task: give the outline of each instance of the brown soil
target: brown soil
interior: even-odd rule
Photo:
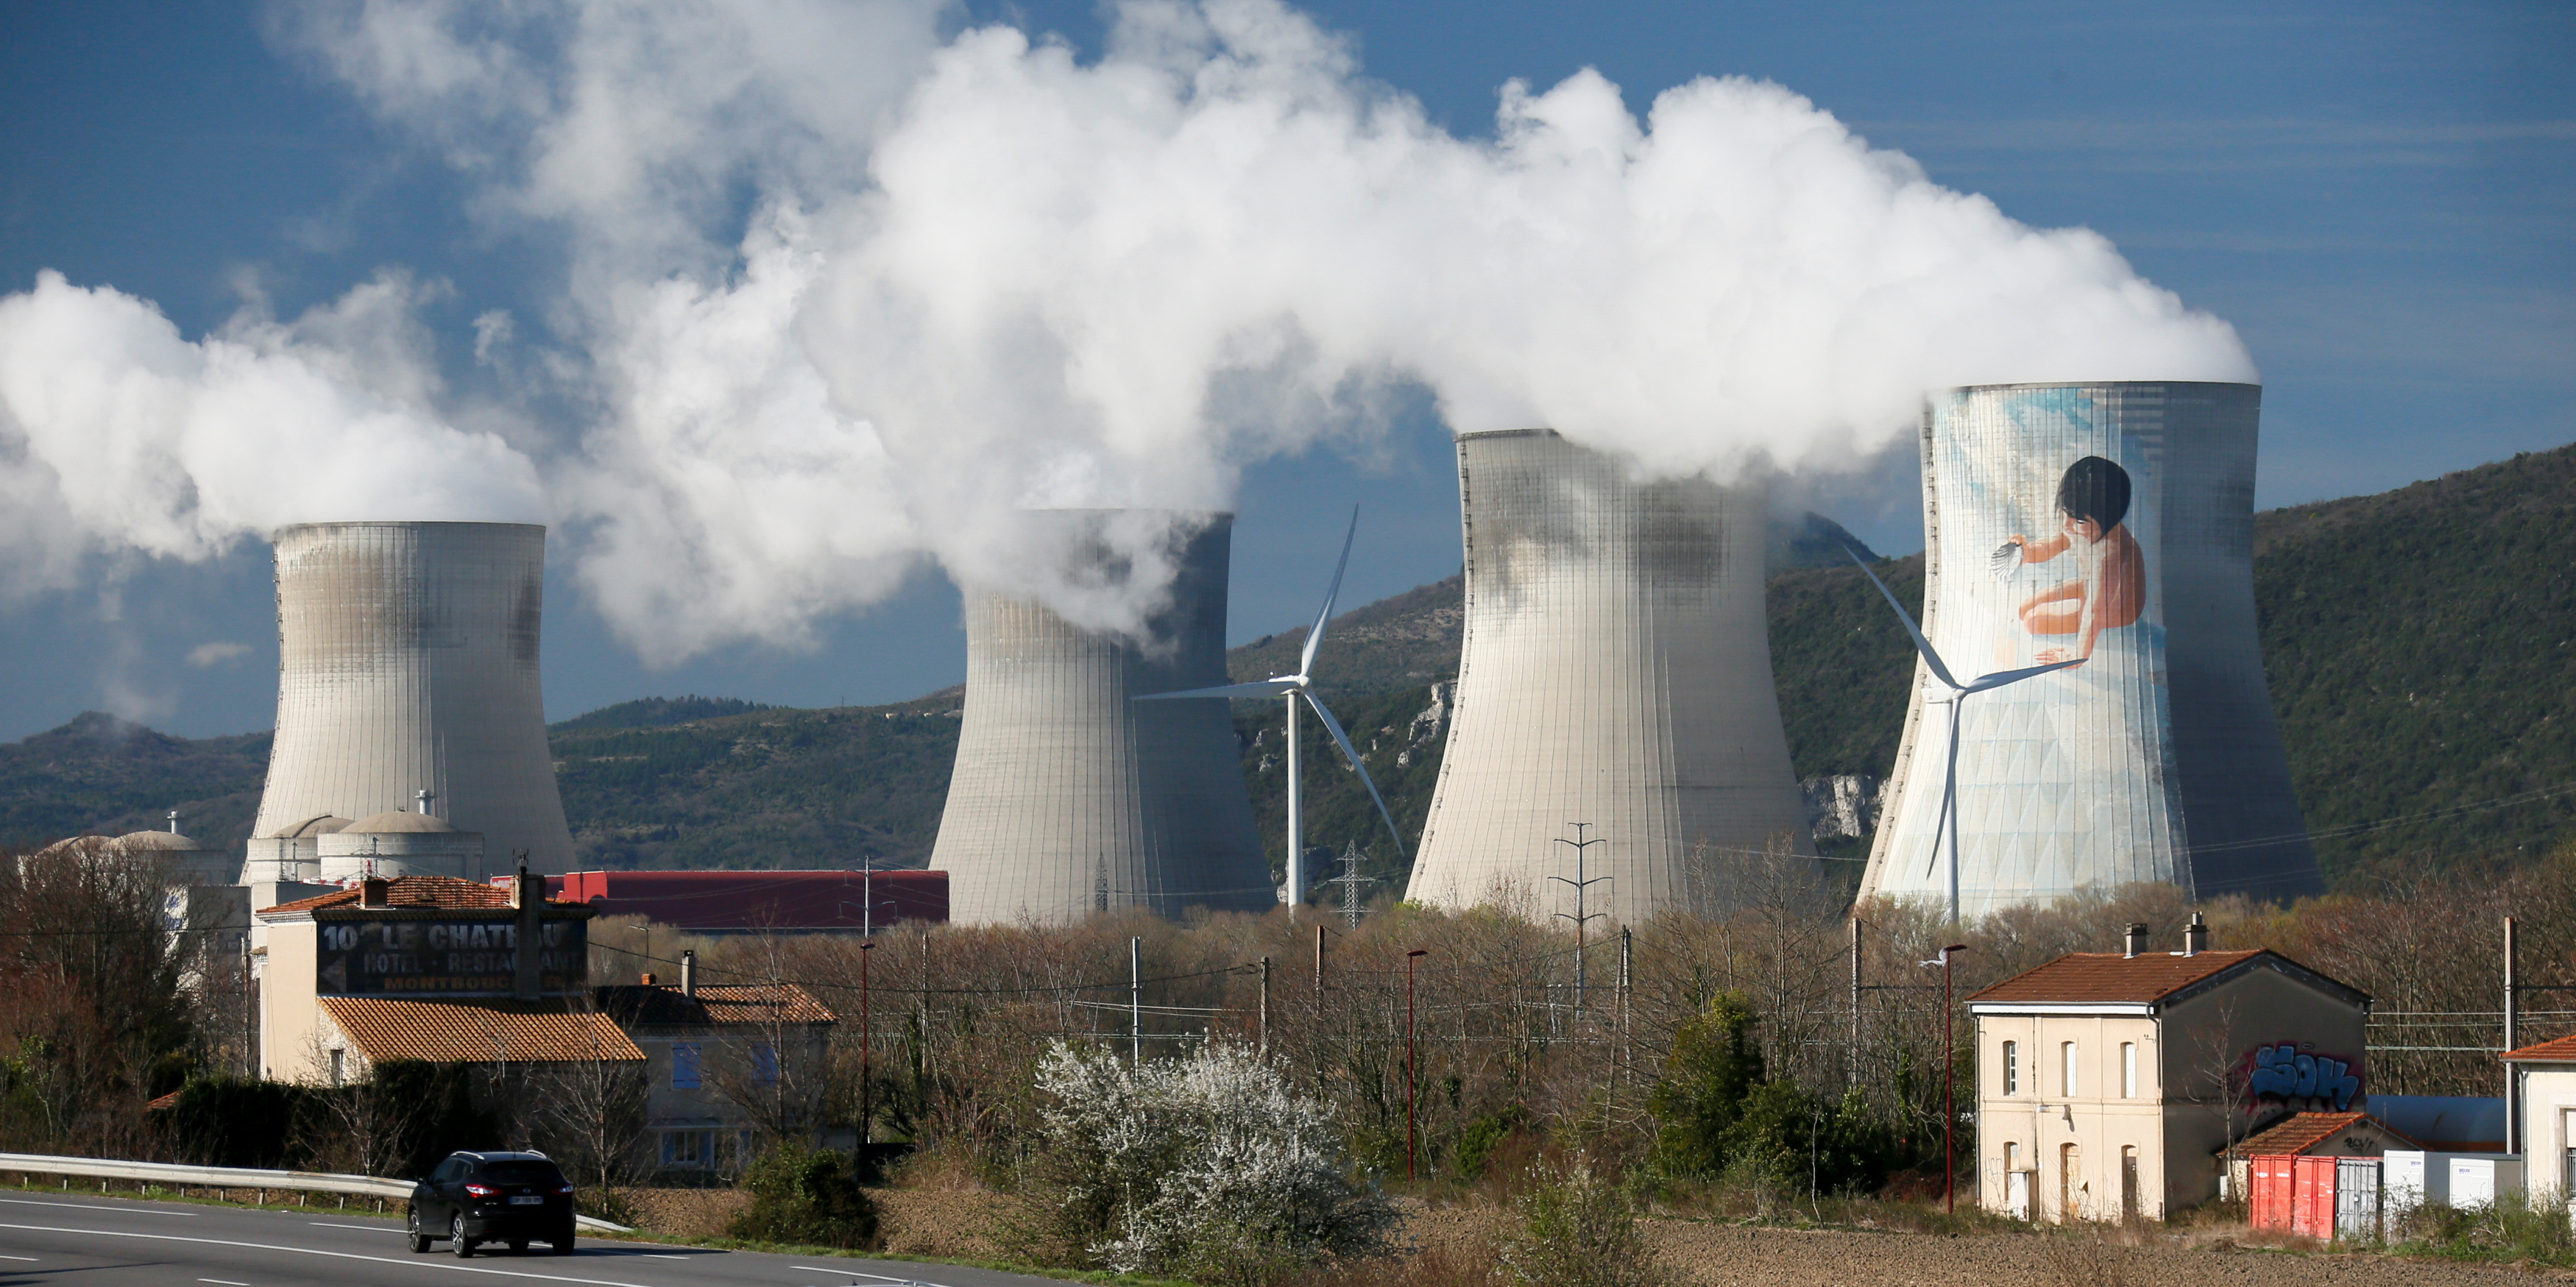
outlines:
[[[2196,1243],[2165,1235],[2009,1234],[1953,1236],[1785,1229],[1649,1220],[1648,1237],[1668,1266],[1689,1284],[1885,1287],[1988,1287],[2008,1283],[2052,1287],[2276,1287],[2285,1282],[2353,1287],[2430,1287],[2437,1284],[2497,1284],[2576,1280],[2576,1273],[2464,1266],[2379,1255],[2284,1254],[2240,1248],[2225,1238]]]
[[[1644,1220],[1649,1244],[1686,1287],[1981,1287],[2277,1287],[2284,1282],[2331,1287],[2421,1287],[2576,1282],[2576,1271],[2469,1266],[2370,1254],[2291,1254],[2240,1245],[2223,1231],[1975,1234],[1957,1235],[1792,1229],[1710,1221]],[[879,1205],[885,1251],[936,1258],[990,1260],[1003,1254],[987,1235],[1005,1213],[1008,1200],[986,1191],[908,1188],[871,1190]],[[1485,1206],[1422,1206],[1408,1200],[1404,1239],[1428,1260],[1454,1266],[1490,1264],[1492,1242],[1503,1231],[1506,1212]],[[737,1190],[649,1189],[634,1194],[647,1229],[679,1237],[717,1237],[748,1197]]]

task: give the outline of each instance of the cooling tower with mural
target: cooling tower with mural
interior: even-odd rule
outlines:
[[[1171,916],[1193,906],[1255,911],[1275,904],[1276,896],[1256,832],[1227,704],[1217,701],[1135,702],[1138,695],[1226,683],[1224,644],[1232,515],[1059,509],[1031,514],[1071,566],[1066,583],[1114,585],[1133,571],[1099,536],[1106,524],[1143,522],[1167,530],[1174,577],[1167,605],[1147,621],[1143,639],[1078,625],[1036,600],[987,589],[967,594],[968,676],[956,763],[930,866],[949,872],[952,922],[1066,924],[1098,911],[1141,906]]]
[[[274,533],[280,660],[277,730],[244,880],[314,878],[325,841],[357,819],[413,847],[438,849],[442,874],[477,877],[470,846],[498,872],[523,850],[533,871],[569,870],[574,853],[550,758],[542,707],[539,660],[545,528],[535,525],[455,522],[337,522],[290,526]],[[422,811],[442,822],[398,825],[380,815]]]
[[[2080,664],[1969,698],[1958,734],[1959,911],[1968,916],[2136,882],[2174,882],[2201,899],[2234,893],[2276,899],[2321,891],[2273,714],[2257,636],[2251,576],[2252,513],[2260,386],[2225,382],[1978,385],[1932,396],[1921,432],[1928,564],[1922,628],[1957,678],[2067,661]],[[1862,893],[1947,902],[1948,844],[1938,844],[1951,704],[1928,700],[1919,662],[1918,682]]]
[[[1625,460],[1575,444],[1548,429],[1467,433],[1457,441],[1465,551],[1464,636],[1452,729],[1407,896],[1453,908],[1492,902],[1543,918],[1576,911],[1574,825],[1599,842],[1582,857],[1581,878],[1593,881],[1582,910],[1636,923],[1665,910],[1713,911],[1731,904],[1745,879],[1811,878],[1814,853],[1777,706],[1768,652],[1763,573],[1767,503],[1760,492],[1699,479],[1641,480]]]

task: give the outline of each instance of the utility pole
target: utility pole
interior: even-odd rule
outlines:
[[[1944,1082],[1945,1210],[1955,1213],[1955,1025],[1952,1004],[1953,954],[1969,949],[1964,943],[1944,946],[1936,960],[1921,962],[1926,967],[1937,966],[1943,970]]]
[[[1407,953],[1407,1022],[1406,1031],[1407,1053],[1406,1063],[1407,1093],[1407,1179],[1411,1184],[1416,1172],[1417,1122],[1416,1098],[1419,1082],[1416,1037],[1415,966],[1427,950],[1415,949]]]
[[[2503,1043],[2506,1053],[2519,1048],[2519,993],[2517,974],[2517,958],[2518,924],[2516,918],[2506,917],[2503,921],[2504,982]],[[2507,1061],[2504,1065],[2506,1121],[2505,1153],[2518,1153],[2524,1124],[2520,1097],[2516,1094],[2518,1071],[2516,1064]]]
[[[1633,1050],[1631,1042],[1631,1019],[1633,988],[1633,934],[1631,928],[1623,926],[1621,930],[1621,942],[1619,972],[1621,1055],[1623,1072],[1633,1073]]]
[[[1585,914],[1586,896],[1589,884],[1614,879],[1608,876],[1586,879],[1584,875],[1587,850],[1592,845],[1605,842],[1605,838],[1583,838],[1590,823],[1568,823],[1578,832],[1575,840],[1557,838],[1554,843],[1565,844],[1575,849],[1577,872],[1573,880],[1558,876],[1549,876],[1550,880],[1570,885],[1575,890],[1576,910],[1574,914],[1556,913],[1556,918],[1572,920],[1576,924],[1577,938],[1576,967],[1576,1011],[1581,1011],[1585,1005],[1586,991],[1585,935],[1588,919],[1607,918],[1603,913]]]
[[[1855,916],[1850,921],[1849,1002],[1849,1045],[1845,1060],[1847,1088],[1856,1084],[1862,1037],[1861,1002],[1863,984],[1862,979],[1863,922]]]
[[[1131,936],[1131,1067],[1140,1066],[1141,1060],[1141,936]]]
[[[864,937],[859,947],[861,958],[861,1017],[862,1021],[861,1086],[862,1147],[872,1144],[873,1110],[872,1099],[872,1020],[869,964],[874,943]]]
[[[1266,1058],[1270,1047],[1270,1010],[1272,963],[1271,958],[1265,954],[1260,960],[1260,994],[1258,1040],[1258,1053]]]

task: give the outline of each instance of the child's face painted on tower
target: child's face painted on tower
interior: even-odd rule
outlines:
[[[2080,537],[2088,543],[2098,543],[2103,539],[2104,531],[2098,523],[2089,518],[2080,518],[2070,515],[2064,515],[2064,530],[2069,534]]]

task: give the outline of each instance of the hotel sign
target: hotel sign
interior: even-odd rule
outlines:
[[[490,918],[324,921],[318,928],[317,981],[320,995],[416,997],[507,996],[515,992],[518,927],[514,920]],[[540,992],[548,994],[576,993],[587,990],[587,922],[578,918],[543,921],[539,958]]]

